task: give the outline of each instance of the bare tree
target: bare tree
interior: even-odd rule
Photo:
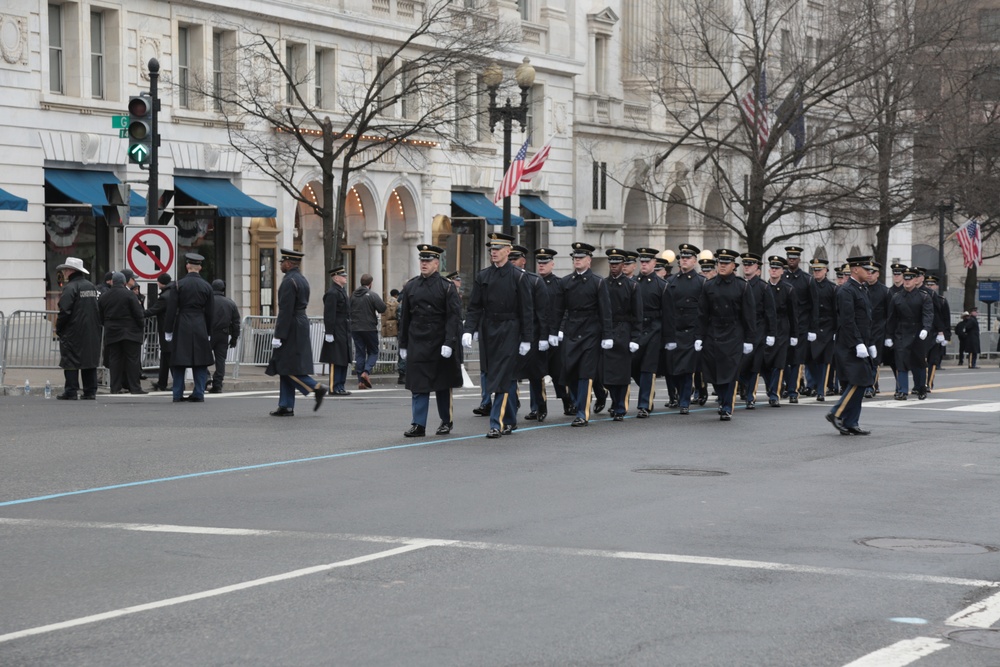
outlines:
[[[412,24],[388,24],[364,41],[358,40],[353,62],[340,64],[336,98],[317,103],[315,91],[325,83],[317,80],[317,71],[285,49],[286,43],[271,26],[252,29],[240,26],[246,42],[231,51],[233,75],[216,82],[198,81],[198,93],[210,99],[225,118],[231,145],[259,170],[274,179],[293,200],[312,208],[322,220],[326,272],[341,261],[348,185],[353,174],[382,159],[389,151],[417,171],[426,169],[426,152],[437,141],[459,150],[466,146],[464,127],[478,122],[480,89],[475,75],[520,37],[519,26],[508,25],[476,4],[440,0],[418,6]],[[314,199],[300,192],[300,174],[318,168],[322,176],[322,196]]]

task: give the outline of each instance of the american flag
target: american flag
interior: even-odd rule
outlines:
[[[514,195],[518,189],[525,166],[524,162],[530,137],[524,143],[510,164],[494,197],[494,203],[498,203],[506,197]]]
[[[955,235],[962,250],[965,268],[970,268],[982,265],[982,247],[981,228],[976,219],[970,219],[956,231]]]
[[[759,83],[756,91],[753,87],[741,98],[740,105],[746,122],[758,135],[761,147],[765,146],[769,137],[769,126],[767,116],[767,103],[766,72],[761,69]]]
[[[536,173],[540,171],[548,157],[551,147],[551,138],[525,165],[520,180],[522,182],[530,182]]]

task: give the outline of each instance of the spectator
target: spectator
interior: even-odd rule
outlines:
[[[401,304],[401,295],[398,289],[393,288],[390,292],[390,299],[387,303],[387,309],[382,318],[382,337],[398,337],[398,310]],[[397,384],[405,384],[406,360],[400,357],[397,351],[397,361],[398,377]]]
[[[59,310],[55,325],[60,347],[60,367],[64,369],[65,385],[63,393],[56,396],[61,400],[77,400],[82,378],[82,399],[95,400],[97,390],[97,367],[100,361],[101,345],[100,317],[98,308],[99,290],[85,277],[90,274],[83,266],[81,258],[68,257],[65,263],[56,267],[57,275],[63,288],[58,304]]]
[[[965,357],[968,351],[967,348],[967,332],[969,316],[969,312],[966,311],[962,313],[960,322],[955,325],[954,332],[959,341],[958,358],[958,366],[963,366]]]
[[[229,349],[236,347],[240,333],[241,316],[238,307],[232,299],[225,296],[226,283],[220,279],[216,279],[212,283],[214,302],[214,311],[211,335],[211,342],[214,355],[214,370],[210,387],[209,393],[217,394],[222,393],[223,382],[226,370],[226,360]]]
[[[370,290],[374,278],[368,273],[361,276],[361,285],[355,290],[350,299],[351,329],[355,350],[355,371],[358,376],[358,389],[371,389],[370,374],[373,370],[378,358],[379,347],[378,324],[378,314],[386,312],[387,306],[379,296]]]
[[[978,321],[978,309],[972,308],[969,312],[969,316],[966,327],[966,347],[969,357],[968,364],[968,368],[973,369],[977,369],[978,358],[981,352],[980,329]]]
[[[125,390],[133,394],[147,394],[140,384],[140,354],[143,337],[144,323],[143,311],[138,300],[126,286],[126,277],[117,271],[113,275],[111,288],[101,296],[98,303],[100,319],[104,329],[106,360],[110,375],[110,390],[113,395]]]
[[[155,317],[157,322],[157,330],[160,349],[158,379],[151,385],[154,391],[165,391],[167,387],[171,357],[171,346],[167,344],[164,336],[165,332],[165,315],[169,296],[175,286],[169,273],[164,273],[157,277],[160,291],[157,299],[150,308],[144,311],[145,317]]]

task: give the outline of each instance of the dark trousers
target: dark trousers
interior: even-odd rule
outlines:
[[[302,375],[294,376],[280,375],[279,394],[279,407],[283,407],[290,410],[294,410],[296,391],[300,391],[307,396],[314,390],[318,383],[310,375]],[[346,374],[346,367],[341,367],[344,368]]]
[[[755,402],[756,391],[760,375],[759,373],[745,373],[739,377],[739,392],[745,396],[744,400],[749,403]]]
[[[569,384],[572,399],[577,409],[576,416],[578,418],[589,421],[590,415],[590,403],[594,389],[594,382],[588,378],[581,378],[573,384]]]
[[[193,399],[204,398],[208,375],[208,366],[197,366],[192,368],[194,387],[190,395]],[[185,383],[185,375],[186,367],[182,366],[172,366],[171,371],[173,382],[172,388],[173,400],[178,401],[182,399]]]
[[[168,381],[171,357],[171,353],[170,344],[161,338],[160,343],[160,359],[157,384],[161,389],[165,389],[169,386]]]
[[[858,427],[862,407],[862,403],[865,387],[848,384],[846,389],[836,404],[831,411],[834,416],[843,420],[844,426],[854,428]]]
[[[140,378],[141,368],[140,364],[141,342],[123,340],[107,344],[106,349],[107,356],[106,358],[110,376],[110,390],[112,394],[118,393],[122,388],[126,388],[133,392],[141,391]]]
[[[780,400],[780,395],[784,369],[773,368],[764,372],[767,396],[771,400]]]
[[[64,369],[64,392],[68,395],[76,396],[80,391],[81,375],[83,386],[83,395],[88,396],[94,396],[97,392],[97,368],[90,368],[88,369]]]
[[[639,388],[638,393],[637,408],[643,408],[648,411],[652,411],[655,394],[655,383],[656,377],[654,372],[642,371],[639,378]]]
[[[628,409],[630,385],[607,385],[607,389],[611,400],[610,412],[613,416],[617,414],[623,415],[627,414]],[[640,401],[640,408],[642,406]]]
[[[212,381],[213,387],[222,388],[224,378],[226,371],[226,363],[229,347],[229,339],[226,335],[223,339],[213,344],[213,350],[215,362],[212,377]]]
[[[516,427],[517,421],[517,390],[516,381],[511,381],[509,386],[506,392],[496,392],[493,397],[490,418],[490,428],[500,430],[506,425]]]
[[[544,377],[540,378],[529,378],[529,388],[530,410],[540,415],[547,415],[547,398],[545,386]]]
[[[331,376],[330,381],[331,387],[334,392],[346,391],[345,387],[347,376],[348,366],[333,365],[331,368]]]
[[[731,415],[733,411],[733,404],[737,388],[735,382],[720,384],[712,384],[720,400],[720,411]]]
[[[671,376],[677,388],[679,407],[686,408],[690,407],[691,400],[693,389],[693,374],[689,373]]]
[[[426,427],[427,420],[429,409],[429,402],[430,392],[426,393],[413,393],[411,401],[412,422],[410,423]],[[442,423],[453,424],[453,413],[452,392],[450,389],[445,391],[436,391],[435,395],[438,414]]]
[[[360,379],[362,372],[372,373],[378,358],[379,347],[377,331],[360,331],[352,333],[355,351],[355,372]]]

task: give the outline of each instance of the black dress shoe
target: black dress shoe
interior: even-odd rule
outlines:
[[[483,404],[478,407],[473,409],[473,414],[481,416],[489,416],[491,411],[491,405]]]
[[[213,386],[207,393],[215,394],[219,394],[223,393],[222,387],[220,386]]]
[[[777,399],[769,399],[769,406],[775,408],[780,408],[781,406],[780,401]]]
[[[318,383],[314,388],[315,398],[315,404],[313,410],[316,411],[318,410],[324,398],[328,392],[327,388],[321,384]],[[221,394],[221,387],[220,392]]]
[[[756,406],[755,401],[751,400],[746,402],[746,410],[755,410]]]
[[[525,420],[529,420],[533,421],[538,419],[538,414],[534,411],[530,411],[524,418]]]
[[[515,431],[517,427],[508,424],[503,427],[501,431],[501,435],[511,435]]]
[[[185,399],[187,403],[188,402],[197,403],[201,403],[205,402],[205,400],[203,396],[201,397],[189,396]]]
[[[667,408],[678,408],[679,406],[679,401],[675,399],[671,399],[667,404]]]
[[[648,418],[649,416],[649,412],[647,409],[643,408],[639,408],[637,411],[637,418],[642,419]]]
[[[927,392],[922,390],[918,392],[917,397],[918,395],[918,400],[925,400],[927,396]]]
[[[501,433],[499,429],[491,428],[486,434],[486,438],[491,439],[497,439],[501,437]]]
[[[821,395],[817,395],[816,400],[818,402],[825,402],[825,396]]]
[[[346,390],[336,390],[332,391],[325,392],[332,396],[347,396],[351,395],[351,392]]]
[[[278,409],[269,413],[271,416],[282,417],[290,417],[294,416],[294,411],[288,408],[283,407],[279,407]]]
[[[597,414],[601,412],[605,409],[607,400],[606,394],[603,398],[598,398],[595,403],[594,409],[594,413]]]
[[[444,435],[449,434],[452,430],[453,426],[453,422],[442,422],[440,426],[437,428],[436,433],[438,435]]]
[[[790,396],[787,401],[791,404],[798,404],[798,397],[796,396]]]
[[[689,407],[681,407],[679,411],[679,414],[684,415],[689,415],[690,411]]]
[[[576,414],[577,410],[577,409],[575,405],[569,405],[568,407],[564,409],[564,416],[572,416]]]
[[[80,397],[80,400],[96,400],[96,394],[85,394]]]
[[[65,392],[56,395],[56,400],[78,400],[78,394]]]
[[[140,389],[136,390],[132,390],[128,393],[130,393],[134,395],[144,395],[150,393],[146,391],[140,388]]]
[[[852,427],[846,427],[842,434],[846,434],[858,436],[867,436],[871,434],[871,430],[864,429],[859,426]]]
[[[155,382],[151,384],[151,390],[154,391],[163,391],[166,389]]]
[[[728,413],[724,412],[720,414],[720,421],[730,421],[732,416]]]
[[[425,436],[425,427],[421,425],[416,424],[412,424],[410,428],[404,432],[404,437],[420,437]]]
[[[547,417],[547,412],[539,412],[537,416],[537,419],[539,423],[540,423],[544,422]]]
[[[843,435],[847,435],[846,428],[843,424],[842,419],[835,416],[834,413],[830,412],[825,415],[825,419],[829,422]]]
[[[902,401],[908,400],[908,396],[906,393],[900,392],[896,392],[894,396],[895,400],[904,400]]]
[[[707,402],[708,398],[707,396],[703,396],[698,399],[698,402],[700,406],[704,406]]]
[[[571,427],[584,427],[588,425],[588,420],[578,417],[571,423]]]
[[[613,413],[612,417],[614,422],[620,422],[624,420],[625,416],[623,413]]]

